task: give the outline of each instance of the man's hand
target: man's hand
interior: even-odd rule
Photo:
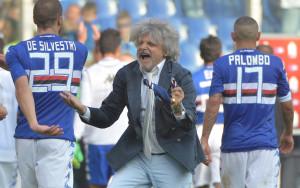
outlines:
[[[208,139],[202,138],[201,139],[201,143],[203,150],[205,159],[204,159],[203,163],[208,166],[211,161],[212,161],[211,157],[211,153],[210,148],[208,143]]]
[[[181,107],[182,101],[184,98],[184,92],[181,87],[176,87],[171,89],[171,97],[172,95],[171,102],[171,106],[174,111],[175,115],[181,115],[182,111],[182,105]]]
[[[282,134],[281,133],[280,142],[280,152],[284,153],[282,154],[287,154],[291,152],[292,151],[294,147],[294,143],[293,136],[292,134],[287,134],[284,130]]]
[[[34,132],[38,132],[37,133],[46,135],[51,136],[58,136],[63,134],[63,129],[60,127],[56,125],[50,126],[46,125],[42,125],[36,124],[34,125],[30,125],[30,127]]]
[[[63,91],[65,92],[61,92],[60,95],[67,104],[76,110],[79,114],[80,115],[84,114],[86,111],[86,107],[81,103],[79,99],[78,99],[68,91]]]
[[[0,120],[1,120],[5,119],[7,115],[7,111],[5,107],[4,106],[0,104]]]

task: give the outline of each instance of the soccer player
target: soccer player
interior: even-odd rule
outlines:
[[[220,39],[217,37],[211,35],[201,40],[199,48],[201,57],[204,61],[204,66],[199,69],[198,71],[193,74],[193,78],[197,96],[196,98],[197,122],[197,132],[200,138],[202,133],[204,114],[206,108],[206,104],[209,97],[209,90],[213,73],[213,65],[214,61],[218,59],[221,55],[222,51],[222,45]],[[198,188],[207,188],[211,185],[214,185],[215,188],[220,188],[220,153],[221,139],[223,128],[224,118],[221,110],[217,117],[216,126],[214,126],[212,130],[212,134],[209,140],[209,143],[211,147],[212,156],[212,160],[211,165],[207,166],[203,164],[199,164],[195,170],[195,174],[193,175],[194,186]]]
[[[59,93],[66,90],[76,95],[81,76],[81,72],[87,56],[87,49],[81,44],[71,41],[65,40],[58,36],[60,30],[62,25],[62,8],[59,0],[39,0],[34,4],[33,14],[34,22],[37,26],[37,36],[31,39],[21,42],[15,46],[10,47],[7,53],[6,58],[16,89],[16,95],[20,109],[18,115],[17,127],[15,133],[18,165],[20,172],[23,188],[32,188],[45,187],[52,188],[73,187],[73,182],[72,161],[75,138],[73,128],[74,111],[61,100]]]
[[[121,37],[119,31],[112,29],[107,29],[102,32],[100,39],[98,42],[98,47],[103,57],[100,61],[88,68],[84,72],[81,84],[81,93],[80,91],[81,102],[86,105],[94,107],[99,107],[103,101],[109,94],[112,90],[113,80],[118,70],[124,66],[124,63],[119,61],[118,59],[121,49]],[[90,126],[84,126],[83,138],[85,143],[88,144],[87,151],[87,157],[86,161],[88,168],[88,175],[89,183],[91,188],[99,188],[106,187],[113,172],[106,158],[106,155],[117,142],[127,127],[128,125],[127,110],[124,110],[119,119],[110,127],[105,129],[101,129]],[[85,124],[79,119],[79,115],[77,121],[75,121],[76,127]]]
[[[232,37],[237,49],[234,53],[221,57],[215,62],[213,70],[213,76],[210,91],[210,95],[205,114],[203,131],[201,141],[208,163],[211,159],[211,153],[208,141],[210,133],[216,119],[220,104],[223,102],[224,110],[224,130],[222,138],[221,155],[221,182],[223,187],[237,188],[246,187],[255,187],[264,188],[277,187],[278,178],[280,167],[279,153],[274,122],[274,106],[277,95],[281,104],[286,125],[280,139],[280,151],[283,153],[288,153],[292,151],[294,143],[293,140],[293,107],[291,98],[291,94],[287,80],[285,69],[281,59],[275,56],[264,54],[256,50],[256,42],[260,39],[260,34],[257,22],[251,17],[244,16],[239,18],[235,21]]]

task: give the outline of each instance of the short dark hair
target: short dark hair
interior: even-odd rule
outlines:
[[[199,46],[200,54],[205,63],[213,62],[214,61],[220,57],[222,52],[222,46],[221,42],[219,38],[215,36],[210,35],[207,37],[202,39]]]
[[[256,20],[251,17],[247,16],[242,16],[237,19],[234,24],[234,31],[236,34],[237,35],[237,39],[242,40],[255,40],[257,39],[257,35],[259,31],[259,27],[256,21]]]
[[[39,0],[35,3],[33,11],[33,16],[34,22],[38,27],[43,28],[47,28],[51,27],[60,16],[62,16],[62,7],[59,1],[57,0]]]
[[[109,28],[101,32],[101,36],[99,41],[98,42],[99,49],[102,54],[103,55],[107,53],[112,53],[116,52],[117,48],[121,45],[121,39],[120,32],[114,29]]]

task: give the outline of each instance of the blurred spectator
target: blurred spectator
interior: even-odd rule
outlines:
[[[1,31],[4,35],[5,42],[6,44],[14,42],[18,40],[20,36],[20,31],[19,27],[20,21],[20,9],[15,2],[7,2],[1,7],[1,11],[0,28],[0,33]]]
[[[289,34],[300,34],[300,1],[290,0],[281,0],[280,3],[281,10],[282,12],[282,32]]]
[[[97,11],[96,4],[92,2],[87,2],[82,9],[81,13],[82,15],[83,22],[80,23],[79,27],[78,40],[86,45],[90,53],[91,52],[92,52],[95,46],[95,41],[99,39],[100,37],[100,33],[97,27],[93,22],[96,19],[97,15]]]
[[[70,40],[77,40],[78,25],[80,22],[81,13],[81,9],[79,5],[75,4],[71,4],[67,9],[67,10],[65,13],[65,17],[63,25],[63,31],[62,36]]]
[[[197,18],[205,16],[204,8],[203,5],[203,1],[205,0],[188,0],[190,1],[181,0],[182,5],[182,9],[184,16],[192,18]]]
[[[121,61],[128,62],[129,62],[133,61],[136,57],[136,48],[133,42],[131,41],[130,40],[131,27],[132,21],[131,17],[127,11],[121,11],[117,16],[117,27],[120,33],[122,41],[121,44],[121,55],[120,57]]]
[[[280,18],[281,16],[279,12],[280,12],[280,4],[279,0],[275,1],[276,0],[261,0],[262,2],[263,14],[262,27],[262,31],[265,32],[269,32],[271,33],[276,32],[280,32],[281,28],[281,22]]]

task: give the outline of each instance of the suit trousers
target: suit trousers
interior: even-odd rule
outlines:
[[[146,157],[142,152],[130,161],[123,167],[116,172],[108,186],[108,188],[145,188],[151,188],[149,187],[158,188],[190,188],[192,185],[192,173],[185,168],[167,154],[158,154],[152,155],[150,159],[146,158]]]

